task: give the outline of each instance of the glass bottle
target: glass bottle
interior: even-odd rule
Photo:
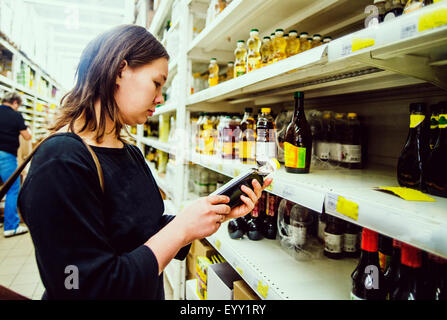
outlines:
[[[343,237],[343,248],[344,256],[347,257],[355,258],[359,256],[360,254],[360,239],[359,235],[361,232],[361,228],[353,223],[347,222],[346,221],[345,225]]]
[[[341,148],[341,162],[342,166],[352,169],[358,169],[362,168],[362,129],[356,113],[348,113],[346,125],[341,138],[342,143]]]
[[[437,141],[439,137],[439,109],[440,105],[436,104],[430,106],[430,111],[431,115],[430,122],[430,137],[429,141],[430,149],[433,150],[437,143]]]
[[[403,14],[404,7],[401,2],[401,0],[392,0],[392,4],[390,9],[388,10],[387,11],[384,17],[383,21],[389,21],[394,19],[399,16]]]
[[[322,118],[322,125],[320,139],[316,147],[317,147],[316,154],[318,158],[322,161],[328,161],[330,154],[330,144],[332,132],[332,119],[331,121],[332,113],[329,111],[323,111]]]
[[[276,131],[275,124],[271,115],[271,108],[262,108],[261,111],[262,112],[258,119],[256,126],[256,160],[258,164],[264,163],[273,158],[277,159],[276,142]]]
[[[390,264],[392,255],[393,253],[393,239],[384,235],[380,234],[379,233],[378,244],[378,250],[380,267],[381,271],[385,273],[385,272],[388,268]]]
[[[242,163],[247,164],[256,164],[256,125],[254,117],[252,108],[246,108],[245,111],[244,116],[240,124],[239,147],[239,158]]]
[[[247,72],[246,67],[246,61],[247,51],[245,47],[245,41],[243,40],[238,40],[237,43],[237,47],[234,52],[235,57],[234,70],[234,78],[236,78],[239,76],[243,75]]]
[[[361,257],[359,263],[351,275],[352,283],[351,300],[385,300],[386,295],[386,291],[384,287],[384,277],[382,272],[380,269],[378,251],[378,234],[370,229],[363,228],[361,246]]]
[[[265,217],[262,224],[262,232],[264,237],[268,239],[272,239],[272,240],[276,239],[277,231],[276,214],[277,208],[279,204],[279,198],[272,194],[266,192],[266,204]]]
[[[329,36],[327,36],[323,38],[323,44],[327,44],[331,42],[332,40],[333,39]]]
[[[398,161],[397,172],[398,181],[401,186],[410,188],[421,189],[423,185],[423,170],[425,169],[427,157],[429,154],[429,146],[427,137],[426,116],[426,105],[423,103],[412,103],[410,106],[410,127],[407,141],[402,151]]]
[[[263,39],[261,49],[260,48],[261,56],[261,66],[263,67],[271,63],[273,58],[273,48],[272,43],[270,37],[266,36]]]
[[[329,258],[334,259],[341,259],[343,256],[343,223],[337,218],[331,215],[327,215],[325,233],[324,239],[325,243],[324,250],[324,255]]]
[[[447,170],[446,166],[447,152],[447,101],[439,102],[439,121],[438,119],[439,136],[436,144],[428,158],[427,162],[426,171],[424,174],[424,180],[428,193],[442,197],[447,197]]]
[[[250,32],[250,36],[247,42],[248,53],[247,54],[247,72],[248,72],[252,71],[261,67],[261,56],[260,52],[261,42],[259,38],[259,33],[258,29],[251,29]]]
[[[298,34],[296,30],[292,30],[289,32],[289,36],[287,42],[287,51],[286,49],[287,57],[289,57],[298,54],[300,49],[300,40],[297,38]]]
[[[219,66],[218,66],[216,58],[211,58],[210,61],[209,68],[208,66],[209,74],[208,81],[209,87],[211,87],[217,85],[219,82]]]
[[[408,1],[404,9],[403,14],[407,14],[420,9],[422,8],[426,5],[431,4],[432,1],[420,0],[408,0]]]
[[[295,106],[294,116],[292,122],[288,125],[284,141],[285,159],[285,167],[287,172],[294,173],[309,173],[312,153],[312,134],[304,112],[304,92],[294,92]]]
[[[294,242],[295,248],[298,249],[302,248],[306,245],[308,234],[308,230],[307,230],[309,223],[311,219],[310,212],[308,208],[296,204],[291,207],[290,213],[290,225],[291,235]]]
[[[210,195],[226,195],[231,199],[227,205],[233,208],[243,203],[239,196],[246,194],[241,191],[241,186],[244,185],[252,189],[252,182],[255,178],[262,186],[264,182],[264,178],[279,169],[279,162],[275,159],[271,159],[263,165],[256,168],[252,168],[242,173],[228,182],[220,188],[215,191]]]
[[[384,280],[385,280],[387,300],[389,300],[390,296],[397,284],[400,278],[401,256],[401,242],[393,238],[393,249],[391,257],[388,266],[384,272]]]
[[[390,298],[392,300],[420,300],[424,299],[422,283],[422,276],[421,272],[422,262],[422,256],[420,250],[402,242],[401,251],[401,258],[400,277],[396,287],[393,291]]]
[[[346,128],[346,122],[344,118],[346,116],[342,113],[336,113],[334,118],[332,118],[332,124],[333,132],[331,141],[330,146],[330,155],[329,159],[332,164],[337,165],[341,164],[342,160],[342,140],[343,140]]]
[[[266,203],[266,196],[267,198],[266,192],[263,192],[259,200],[250,215],[250,219],[247,223],[247,235],[249,239],[255,241],[263,239],[263,232],[262,217],[265,213]]]

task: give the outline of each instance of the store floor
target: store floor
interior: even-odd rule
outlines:
[[[40,300],[44,291],[44,287],[40,279],[34,253],[34,247],[29,233],[21,235],[5,238],[0,234],[0,284],[33,300]],[[165,297],[168,301],[172,299],[172,290],[167,283],[167,279],[165,279]]]

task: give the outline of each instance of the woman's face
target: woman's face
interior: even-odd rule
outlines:
[[[118,105],[124,123],[128,125],[144,124],[149,116],[155,112],[156,105],[164,103],[162,92],[162,88],[166,81],[168,74],[168,60],[165,58],[160,58],[148,64],[133,69],[129,67],[126,61],[120,75],[116,79],[117,88],[115,92],[115,100]]]

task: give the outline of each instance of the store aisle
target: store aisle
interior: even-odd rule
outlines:
[[[7,238],[0,236],[0,284],[34,300],[40,300],[44,291],[44,287],[40,279],[34,253],[34,247],[29,233],[26,234]]]

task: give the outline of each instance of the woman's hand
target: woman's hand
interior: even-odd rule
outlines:
[[[260,184],[255,178],[252,181],[253,190],[244,185],[241,186],[241,190],[248,196],[241,195],[241,199],[243,202],[243,204],[239,206],[232,209],[228,215],[227,214],[224,221],[243,216],[251,212],[254,208],[257,202],[260,198],[262,194],[262,191],[272,183],[273,179],[269,178],[264,181],[262,188]]]
[[[222,195],[214,195],[212,196],[204,197],[200,198],[177,215],[173,222],[174,222],[178,225],[179,231],[183,232],[186,243],[189,243],[196,239],[202,239],[216,232],[225,218],[230,212],[231,208],[226,203],[230,201],[229,197]]]

